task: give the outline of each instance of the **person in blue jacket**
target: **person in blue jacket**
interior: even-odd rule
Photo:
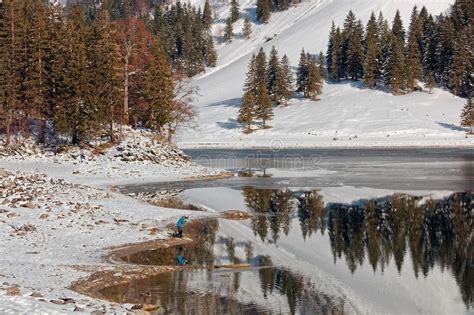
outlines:
[[[183,229],[188,220],[188,216],[183,216],[179,218],[176,224],[177,231],[176,236],[180,238],[182,238],[183,234]]]

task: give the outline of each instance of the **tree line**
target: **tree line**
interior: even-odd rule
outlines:
[[[465,97],[470,96],[472,92],[473,82],[472,72],[474,59],[473,55],[474,39],[472,25],[472,1],[466,0],[457,0],[447,15],[432,16],[424,6],[419,12],[415,5],[412,12],[408,30],[405,30],[399,11],[397,11],[391,26],[381,12],[377,18],[372,14],[365,28],[361,21],[350,11],[345,20],[342,28],[333,23],[330,29],[326,60],[327,69],[329,78],[335,81],[348,79],[357,81],[361,79],[367,88],[386,87],[394,94],[409,92],[418,89],[418,81],[425,81],[425,87],[431,90],[435,84],[444,86],[451,90],[454,94]]]
[[[288,9],[292,4],[296,4],[302,2],[299,0],[257,0],[256,7],[256,17],[258,22],[264,23],[268,23],[271,16],[272,12],[279,11],[284,11]]]
[[[287,105],[289,99],[293,96],[295,91],[294,86],[295,82],[288,57],[285,55],[280,59],[278,52],[273,46],[269,55],[268,62],[263,48],[260,49],[257,55],[253,54],[249,63],[246,79],[244,86],[244,91],[238,115],[237,122],[246,126],[246,132],[250,132],[252,123],[256,120],[262,120],[262,128],[268,128],[267,121],[272,119],[273,115],[273,106],[282,105]],[[324,62],[321,58],[318,63],[316,58],[302,49],[301,55],[297,72],[296,87],[296,91],[302,93],[305,98],[316,100],[318,95],[321,95],[325,69],[324,68]]]
[[[183,75],[189,74],[188,69],[180,66],[171,58],[161,31],[151,32],[149,23],[144,19],[133,16],[112,20],[105,7],[91,14],[81,4],[65,8],[59,5],[39,0],[3,0],[0,4],[0,132],[6,134],[5,141],[10,144],[13,135],[29,136],[31,122],[40,124],[39,141],[44,142],[49,129],[56,139],[77,144],[87,142],[98,136],[107,135],[111,141],[117,141],[115,125],[120,124],[146,127],[159,131],[160,135],[170,138],[177,126],[191,119],[195,113],[189,103],[193,89],[186,84]],[[182,9],[194,12],[192,8]]]

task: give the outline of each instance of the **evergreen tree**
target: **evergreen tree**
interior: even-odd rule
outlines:
[[[322,51],[321,50],[319,54],[318,67],[321,79],[324,81],[325,76],[326,78],[325,60],[326,59]]]
[[[93,134],[94,110],[89,100],[94,92],[89,88],[88,67],[87,51],[86,46],[87,27],[82,6],[75,5],[71,10],[67,18],[67,37],[65,41],[67,47],[62,78],[63,80],[63,92],[55,109],[54,122],[55,128],[57,132],[72,136],[72,142],[77,145],[82,141],[86,140]]]
[[[437,48],[438,38],[436,29],[436,25],[433,18],[430,14],[423,26],[423,32],[422,43],[423,41],[422,63],[425,76],[430,72],[433,74],[435,73],[437,65],[436,48]]]
[[[347,64],[346,66],[347,72],[346,76],[349,76],[353,80],[357,81],[361,77],[363,76],[363,62],[364,54],[362,45],[363,27],[361,22],[359,21],[356,26],[352,34],[348,40],[347,53],[346,60]]]
[[[297,78],[296,82],[297,86],[297,91],[303,93],[306,98],[307,93],[306,91],[308,75],[308,62],[307,58],[308,56],[305,51],[306,50],[302,49],[300,56],[297,72]]]
[[[427,88],[430,95],[432,90],[435,86],[436,82],[432,72],[430,71],[429,71],[426,77],[426,82],[424,88],[425,86],[426,90]]]
[[[340,81],[340,80],[344,75],[344,68],[343,64],[344,64],[342,51],[343,47],[343,40],[341,32],[339,27],[338,27],[334,36],[334,44],[332,53],[331,72],[331,77],[335,80]]]
[[[379,79],[379,64],[380,52],[378,42],[378,36],[377,21],[373,12],[366,27],[365,44],[364,76],[363,79],[365,86],[372,88],[376,86]]]
[[[442,82],[446,83],[449,82],[450,73],[451,69],[454,51],[455,35],[455,31],[452,23],[449,17],[445,17],[442,15],[438,18],[437,37],[437,42],[436,53],[437,64],[435,69],[436,71],[436,78]]]
[[[474,119],[474,106],[472,102],[472,98],[470,97],[469,97],[466,104],[463,109],[461,115],[461,125],[469,128],[469,133],[471,134],[473,133]]]
[[[251,35],[252,31],[252,28],[251,23],[248,17],[246,16],[244,21],[243,30],[243,34],[244,38],[249,39]]]
[[[246,78],[244,86],[244,92],[248,92],[254,96],[256,95],[257,78],[256,77],[256,56],[254,53],[251,58],[248,66],[248,70],[246,74]]]
[[[260,49],[255,59],[255,86],[258,87],[258,86],[263,85],[267,86],[267,68],[266,55],[262,47]]]
[[[356,35],[357,22],[356,18],[354,14],[351,9],[346,17],[344,23],[342,34],[342,41],[341,50],[342,64],[338,66],[342,66],[341,70],[343,75],[341,75],[347,79],[353,73],[349,74],[349,66],[354,67],[350,70],[356,71],[356,65],[352,62],[356,62],[359,50],[356,46],[360,44],[361,36],[353,40]],[[357,43],[359,40],[359,44]]]
[[[291,72],[288,56],[284,55],[281,60],[279,70],[277,74],[275,88],[275,93],[278,104],[282,101],[286,106],[289,99],[293,93],[293,76]]]
[[[240,18],[239,3],[236,1],[238,0],[231,0],[230,7],[230,13],[229,18],[233,24],[235,22]]]
[[[257,21],[258,21],[265,24],[268,22],[271,15],[272,9],[272,1],[270,0],[257,0],[256,6],[256,13]]]
[[[403,50],[403,45],[399,38],[394,35],[393,34],[391,42],[391,46],[389,56],[387,63],[386,85],[390,87],[390,90],[394,93],[398,93],[405,88],[406,71],[405,70],[405,60]]]
[[[326,66],[328,74],[332,74],[332,59],[334,48],[334,44],[336,33],[336,29],[334,21],[332,21],[332,22],[329,35],[328,46],[326,54]]]
[[[416,80],[420,80],[422,77],[422,70],[421,59],[419,49],[418,36],[419,30],[418,23],[418,13],[415,5],[412,12],[408,38],[405,57],[406,67],[406,74],[407,90],[414,90]]]
[[[256,118],[262,120],[262,127],[267,128],[266,122],[272,119],[273,115],[273,108],[271,100],[265,83],[260,83],[257,87],[257,94],[255,99],[256,105]]]
[[[247,131],[248,133],[251,129],[251,125],[253,121],[256,114],[255,111],[255,101],[256,103],[255,97],[252,93],[248,92],[245,92],[242,98],[241,104],[237,120],[238,123],[247,125]]]
[[[449,85],[453,90],[454,94],[462,96],[471,96],[474,84],[473,71],[474,53],[472,49],[474,42],[470,26],[466,26],[458,37],[455,42],[453,59],[449,79]]]
[[[204,26],[207,30],[210,30],[212,25],[213,18],[212,14],[212,10],[208,0],[206,0],[204,6],[202,16],[202,22]]]
[[[267,75],[268,91],[271,98],[274,103],[276,103],[279,101],[280,97],[279,95],[276,95],[276,91],[277,77],[281,71],[280,68],[281,68],[278,53],[273,45],[269,58],[267,70]]]
[[[397,11],[392,24],[392,33],[395,37],[397,39],[401,41],[401,43],[404,43],[405,41],[405,31],[403,25],[402,19],[401,18],[400,13],[397,9]]]
[[[93,22],[90,29],[88,43],[87,42],[89,65],[89,87],[92,91],[88,100],[92,105],[95,110],[95,118],[98,123],[97,129],[102,125],[109,122],[109,133],[111,141],[115,142],[114,131],[114,121],[118,120],[117,113],[120,97],[119,93],[120,83],[120,78],[117,70],[119,66],[120,60],[118,48],[112,36],[112,30],[110,20],[107,11],[103,10],[98,13],[97,17]]]
[[[316,63],[315,58],[308,53],[306,58],[307,68],[307,75],[305,91],[306,92],[305,97],[309,97],[312,100],[318,100],[318,95],[322,95],[322,85],[323,81],[320,75],[320,71]]]
[[[387,73],[386,72],[388,57],[389,57],[391,38],[392,34],[389,25],[388,21],[384,17],[381,11],[377,20],[377,24],[378,34],[377,33],[378,42],[377,40],[379,50],[380,52],[378,60],[378,67],[380,74],[380,78],[386,81]]]
[[[173,119],[173,115],[175,91],[174,92],[175,85],[171,66],[167,56],[158,39],[154,41],[151,52],[152,56],[146,70],[146,76],[144,90],[144,99],[146,102],[148,116],[147,121],[150,127],[155,128],[159,131],[162,137],[164,134],[164,127],[170,124]]]
[[[233,26],[232,22],[230,18],[229,17],[226,21],[226,25],[224,31],[224,40],[229,43],[232,42],[232,38],[234,35],[233,30]]]

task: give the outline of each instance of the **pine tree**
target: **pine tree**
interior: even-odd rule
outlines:
[[[309,97],[312,100],[318,100],[318,95],[322,95],[322,80],[318,66],[316,65],[316,61],[314,57],[313,57],[308,53],[306,58],[307,66],[307,75],[305,91],[306,93],[305,97]]]
[[[251,125],[253,121],[256,114],[255,111],[255,101],[256,103],[255,97],[252,93],[248,92],[245,92],[242,98],[241,104],[237,120],[238,123],[247,125],[247,131],[248,133],[251,129]]]
[[[326,78],[325,60],[326,59],[322,51],[320,51],[319,56],[318,67],[321,79],[324,80],[325,76]]]
[[[356,25],[348,41],[346,56],[346,66],[347,72],[346,76],[349,76],[352,80],[356,81],[363,76],[363,59],[364,54],[362,45],[363,27],[361,22],[359,21]]]
[[[173,115],[175,91],[174,92],[175,85],[171,66],[167,56],[158,39],[153,43],[152,50],[152,57],[146,71],[146,76],[144,90],[144,98],[146,102],[148,117],[147,121],[150,127],[156,128],[160,132],[160,136],[164,136],[164,127],[172,123]]]
[[[414,90],[416,80],[420,80],[422,77],[422,70],[421,59],[419,49],[418,37],[419,27],[418,14],[416,6],[415,6],[412,13],[410,22],[408,39],[405,56],[406,66],[406,74],[407,90]]]
[[[204,27],[208,30],[212,29],[211,28],[213,19],[212,10],[208,0],[206,0],[204,6],[202,16],[202,20]]]
[[[425,76],[430,72],[433,74],[435,73],[437,65],[436,48],[437,48],[438,38],[436,30],[436,25],[433,18],[430,14],[423,26],[423,35],[422,40],[423,44],[422,63]]]
[[[473,88],[473,66],[474,59],[472,49],[474,41],[472,37],[471,27],[466,26],[458,37],[455,42],[453,59],[449,79],[449,86],[453,89],[453,93],[460,96],[471,96]]]
[[[256,13],[257,21],[258,21],[265,24],[268,22],[271,15],[272,9],[272,1],[270,0],[257,0],[256,6]]]
[[[339,27],[338,27],[335,34],[334,39],[334,45],[332,55],[332,66],[331,77],[335,80],[340,81],[340,80],[344,75],[344,63],[342,51],[343,39]]]
[[[373,12],[366,27],[365,44],[364,76],[363,80],[366,87],[373,88],[376,86],[379,79],[379,64],[380,52],[378,44],[378,36],[377,21]]]
[[[233,30],[233,26],[232,22],[230,18],[229,17],[226,21],[226,25],[224,31],[224,40],[229,43],[232,42],[232,39],[234,35]]]
[[[401,43],[404,43],[405,41],[405,31],[403,25],[402,19],[401,18],[400,13],[397,9],[397,11],[392,24],[392,33],[395,37],[397,39],[401,41]]]
[[[438,18],[437,37],[436,57],[437,61],[436,69],[436,78],[440,81],[445,83],[449,82],[455,43],[455,30],[453,25],[449,17],[445,17],[441,14]]]
[[[280,98],[279,95],[276,95],[276,91],[277,77],[279,73],[280,71],[281,73],[280,67],[281,69],[278,53],[273,45],[269,58],[267,70],[267,77],[268,91],[271,98],[274,103],[278,102]]]
[[[394,93],[398,93],[405,88],[406,71],[405,70],[405,60],[403,50],[403,43],[395,35],[392,36],[390,52],[388,57],[387,64],[386,85],[390,87],[390,90]]]
[[[244,38],[249,39],[251,35],[252,31],[252,28],[251,23],[248,17],[246,16],[244,21],[243,30],[243,34]]]
[[[288,57],[284,55],[281,60],[279,70],[276,78],[275,93],[277,100],[280,103],[283,99],[283,102],[286,106],[289,99],[293,93],[293,75],[292,75]]]
[[[266,55],[262,47],[260,49],[255,59],[255,86],[258,87],[258,86],[263,85],[267,86],[267,68]]]
[[[429,90],[429,94],[431,94],[432,90],[435,86],[436,83],[432,72],[430,71],[429,71],[426,77],[426,82],[424,87]]]
[[[357,39],[353,39],[356,35],[357,22],[356,17],[351,9],[346,17],[344,23],[342,34],[341,54],[342,62],[341,66],[342,76],[347,79],[353,73],[349,74],[349,66],[353,67],[352,70],[356,72],[355,67],[356,65],[352,63],[356,61],[357,55],[359,50],[356,46],[360,44],[361,37],[360,35]],[[359,44],[357,43],[359,40]]]
[[[230,13],[229,18],[233,24],[235,22],[240,18],[239,3],[236,1],[238,0],[231,0],[230,7]]]
[[[474,117],[474,106],[472,102],[472,98],[470,97],[469,97],[466,104],[463,109],[461,115],[461,125],[469,128],[469,133],[473,135]]]
[[[391,43],[391,38],[392,34],[389,25],[388,21],[384,17],[381,11],[377,20],[377,25],[378,33],[377,35],[378,41],[377,41],[380,53],[378,63],[378,67],[380,74],[380,78],[387,82],[387,63],[389,55]]]
[[[266,122],[272,119],[273,115],[273,108],[271,100],[265,83],[260,83],[257,87],[257,93],[255,103],[256,101],[256,118],[262,120],[262,127],[267,128]]]
[[[296,83],[297,87],[297,91],[303,93],[306,98],[307,93],[306,91],[308,75],[308,64],[307,55],[304,49],[301,50],[300,57],[297,72],[297,78]]]
[[[326,55],[326,66],[328,74],[331,75],[332,73],[332,63],[334,48],[335,43],[336,29],[334,21],[332,21],[331,27],[329,35],[328,45]]]
[[[256,56],[254,53],[251,58],[248,66],[248,70],[246,74],[246,78],[244,86],[244,92],[248,92],[254,96],[256,95],[256,88],[257,84],[256,73]]]
[[[109,134],[111,142],[115,142],[114,129],[114,121],[118,120],[117,113],[117,108],[120,102],[120,97],[119,92],[121,79],[117,70],[120,63],[120,59],[117,45],[112,37],[112,30],[109,16],[107,11],[103,10],[98,13],[97,17],[92,23],[88,41],[88,59],[90,60],[89,83],[89,88],[92,90],[88,101],[92,103],[96,114],[95,115],[100,125],[104,125],[107,121],[109,124]]]

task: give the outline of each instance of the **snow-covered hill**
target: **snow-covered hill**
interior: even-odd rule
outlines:
[[[341,26],[350,9],[365,23],[372,12],[382,12],[390,22],[399,8],[404,22],[408,23],[411,11],[415,3],[420,9],[424,4],[430,13],[438,14],[448,9],[453,0],[408,0],[398,1],[376,0],[308,0],[284,12],[274,13],[267,25],[253,24],[253,36],[247,41],[239,36],[245,14],[255,21],[255,0],[240,0],[242,17],[234,26],[237,37],[231,44],[217,44],[219,59],[217,67],[208,69],[206,73],[194,79],[194,83],[201,89],[197,104],[199,114],[197,127],[184,129],[179,132],[177,139],[180,147],[213,146],[267,146],[276,142],[288,146],[343,146],[396,145],[407,146],[466,145],[473,144],[474,140],[465,138],[465,130],[459,126],[460,112],[465,100],[437,88],[432,93],[418,92],[402,96],[393,96],[385,92],[368,90],[355,83],[325,84],[321,101],[315,102],[299,99],[292,100],[289,106],[275,108],[275,117],[270,123],[273,128],[244,135],[235,120],[242,94],[242,88],[250,56],[262,46],[268,53],[273,44],[281,55],[287,54],[293,67],[297,66],[300,51],[303,47],[313,54],[326,51],[328,32],[332,21]],[[228,9],[217,3],[219,19],[213,28],[218,41]],[[194,0],[199,5],[201,0]]]

